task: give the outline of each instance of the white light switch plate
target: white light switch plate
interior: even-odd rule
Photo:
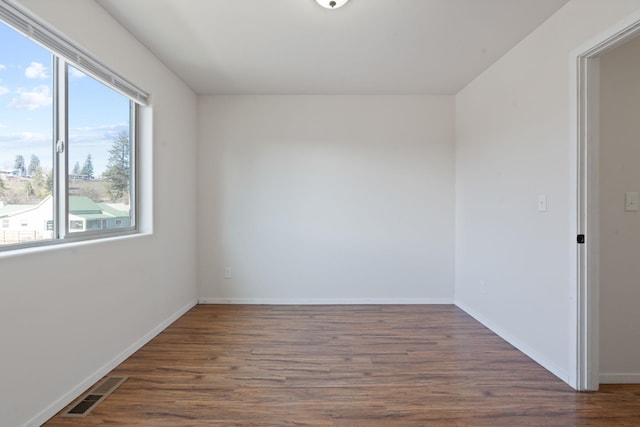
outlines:
[[[538,210],[539,212],[543,212],[547,211],[547,201],[546,194],[538,194],[538,204],[537,202]]]
[[[638,211],[638,192],[626,192],[625,195],[625,211]]]

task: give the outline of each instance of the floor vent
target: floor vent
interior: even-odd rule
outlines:
[[[101,402],[121,385],[128,377],[122,377],[110,376],[107,377],[93,388],[68,409],[59,416],[64,417],[82,417],[86,416]]]

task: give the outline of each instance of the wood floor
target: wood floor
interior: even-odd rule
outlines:
[[[305,426],[640,426],[640,386],[603,386],[599,393],[577,393],[545,370],[454,306],[270,306],[200,305],[193,309],[113,371],[114,375],[126,375],[130,378],[86,418],[74,419],[54,417],[44,426]]]

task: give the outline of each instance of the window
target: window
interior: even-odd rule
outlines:
[[[147,95],[136,87],[52,30],[40,23],[16,5],[0,0],[0,215],[4,232],[0,235],[0,250],[18,246],[44,244],[61,241],[94,238],[137,231],[136,156],[137,111],[140,105],[146,105]],[[12,231],[11,224],[20,225]]]

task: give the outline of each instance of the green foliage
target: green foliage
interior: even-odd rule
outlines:
[[[23,188],[24,195],[29,198],[35,196],[35,190],[31,182],[26,182]]]
[[[80,165],[78,161],[77,160],[73,168],[72,173],[74,175],[78,175],[82,172],[81,171]]]
[[[25,162],[24,157],[21,155],[17,155],[14,164],[14,169],[18,170],[20,176],[24,176],[26,175]]]
[[[33,172],[31,176],[31,184],[33,189],[36,196],[40,197],[44,197],[46,194],[46,190],[45,177],[41,166],[37,166]]]
[[[30,163],[27,170],[28,174],[28,175],[33,176],[36,172],[38,168],[40,168],[40,172],[42,172],[42,169],[40,167],[40,160],[37,156],[32,154],[31,157]]]
[[[5,203],[10,205],[21,204],[25,205],[38,203],[48,196],[52,194],[54,185],[53,171],[44,169],[39,165],[34,169],[29,177],[12,178],[8,180],[0,181],[0,196]]]
[[[88,154],[88,155],[83,166],[81,170],[81,174],[84,175],[89,179],[94,179],[94,170],[92,162],[92,158],[91,154]]]
[[[122,131],[114,140],[109,151],[110,155],[106,169],[102,176],[107,182],[107,190],[112,201],[121,201],[129,198],[130,174],[131,147],[127,132]]]
[[[53,178],[53,171],[48,171],[50,172],[46,175],[45,186],[45,194],[50,196],[53,192],[54,179]]]

